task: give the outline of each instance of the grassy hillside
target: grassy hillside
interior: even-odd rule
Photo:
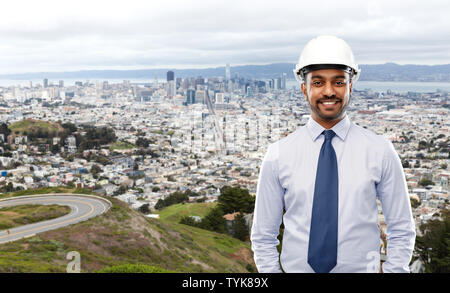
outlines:
[[[34,189],[23,190],[12,192],[1,194],[0,195],[0,199],[13,197],[27,195],[49,194],[58,193],[65,193],[86,194],[93,194],[91,190],[87,188],[74,188],[66,186],[60,186],[58,187],[45,187]]]
[[[0,230],[4,229],[8,229],[45,220],[48,220],[60,217],[70,213],[70,207],[58,205],[54,205],[20,205],[0,208]]]
[[[24,120],[18,121],[10,125],[9,128],[10,129],[12,134],[15,134],[17,131],[21,136],[26,130],[28,133],[37,131],[39,129],[49,132],[59,132],[64,130],[60,124],[54,122],[44,121],[32,119],[26,119]]]
[[[216,207],[217,203],[203,203],[177,204],[167,207],[162,210],[158,212],[160,219],[164,221],[168,221],[178,223],[182,217],[187,216],[197,216],[204,217],[208,212],[212,208]]]
[[[124,141],[118,141],[111,144],[110,149],[111,150],[127,150],[131,149],[136,148],[136,146],[128,142]]]
[[[129,208],[127,204],[113,198],[108,198],[113,203],[113,207],[105,214],[81,223],[36,235],[37,236],[0,245],[0,272],[65,272],[69,262],[66,258],[67,252],[76,251],[81,254],[81,272],[116,272],[120,271],[173,272],[246,272],[255,270],[250,245],[228,236],[176,223],[175,218],[171,218],[154,219],[146,217],[140,213]],[[193,209],[200,208],[194,205]]]

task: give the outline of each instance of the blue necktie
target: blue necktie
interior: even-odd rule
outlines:
[[[336,154],[331,143],[332,139],[335,135],[334,130],[324,130],[325,140],[321,148],[318,162],[315,185],[309,242],[308,255],[308,262],[316,273],[328,273],[337,265],[337,244],[338,222],[338,174]]]

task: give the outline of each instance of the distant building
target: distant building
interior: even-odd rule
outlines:
[[[76,138],[73,136],[68,136],[65,141],[67,149],[69,153],[75,153],[76,151]]]
[[[167,79],[168,83],[170,81],[174,81],[174,72],[172,71],[168,71],[167,74]]]
[[[284,73],[282,74],[281,83],[281,89],[286,90],[286,77],[287,77],[286,73]]]
[[[198,89],[203,89],[204,84],[205,86],[205,82],[204,78],[200,77],[199,77],[195,79],[195,88]]]
[[[224,93],[216,93],[215,96],[215,101],[216,105],[218,103],[224,103]]]
[[[188,89],[186,93],[186,105],[193,104],[195,104],[195,90],[191,89]]]
[[[43,87],[46,88],[48,87],[48,79],[46,78],[44,79],[43,80]]]
[[[232,78],[231,77],[230,64],[226,64],[225,76],[225,80],[228,81]]]
[[[201,103],[206,104],[206,91],[202,90],[197,90],[195,93],[195,98],[197,101],[201,101]]]
[[[250,86],[248,86],[246,90],[247,97],[252,97],[252,90]]]
[[[167,86],[166,90],[168,98],[169,97],[174,97],[176,93],[176,84],[174,78],[174,72],[172,71],[168,71],[167,74]]]
[[[442,189],[442,190],[449,191],[450,191],[449,187],[449,183],[450,173],[444,173],[440,174],[440,185]]]

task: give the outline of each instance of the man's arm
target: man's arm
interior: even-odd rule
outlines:
[[[284,191],[278,179],[278,169],[277,165],[278,153],[278,143],[270,145],[263,160],[261,167],[258,181],[256,199],[252,229],[251,235],[252,249],[254,253],[254,259],[259,272],[262,273],[277,273],[282,272],[279,263],[279,254],[276,247],[279,243],[277,238],[282,219],[284,203],[283,199]]]
[[[412,216],[410,201],[407,186],[403,169],[400,159],[391,142],[387,140],[388,146],[385,150],[383,158],[382,173],[381,179],[377,186],[377,193],[382,205],[382,209],[387,225],[387,259],[383,266],[383,272],[409,272],[409,265],[414,247],[416,233],[415,228],[414,220]]]

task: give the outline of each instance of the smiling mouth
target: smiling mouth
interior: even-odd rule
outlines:
[[[322,104],[327,106],[330,105],[334,105],[341,102],[340,100],[325,100],[323,101],[318,101],[318,104]]]

